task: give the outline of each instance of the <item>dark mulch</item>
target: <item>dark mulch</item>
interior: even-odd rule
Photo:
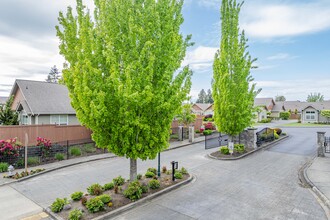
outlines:
[[[128,186],[129,182],[124,182],[126,183],[122,186],[122,190],[116,194],[113,189],[111,190],[106,191],[102,194],[108,194],[111,196],[112,200],[111,202],[113,203],[112,207],[108,207],[106,203],[104,206],[105,210],[95,213],[90,213],[85,206],[82,205],[80,201],[71,201],[70,203],[72,207],[70,210],[63,210],[59,213],[56,214],[65,219],[68,219],[69,214],[73,209],[77,208],[83,210],[83,215],[82,220],[92,219],[105,214],[133,202],[131,200],[125,197],[124,198],[123,192]],[[162,173],[160,179],[157,180],[159,180],[161,185],[159,189],[154,190],[150,189],[147,193],[143,193],[141,198],[143,198],[154,193],[183,181],[188,179],[190,175],[183,175],[183,179],[178,179],[174,182],[173,183],[171,174],[169,175]],[[142,184],[148,184],[148,182],[153,178],[147,178],[143,177],[139,182]],[[88,200],[95,197],[96,196],[87,195]]]
[[[245,152],[243,153],[234,152],[231,156],[230,154],[228,155],[221,154],[220,150],[217,150],[217,151],[210,154],[210,155],[215,157],[218,158],[224,159],[231,158],[237,158],[254,150],[253,148],[245,148]]]

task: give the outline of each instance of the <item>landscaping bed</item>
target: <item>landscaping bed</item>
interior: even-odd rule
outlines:
[[[242,153],[241,153],[234,151],[233,154],[225,154],[221,153],[221,151],[219,150],[210,154],[211,156],[221,159],[227,159],[232,158],[232,159],[241,157],[241,156],[246,154],[256,149],[252,148],[245,148],[245,151]]]
[[[137,179],[131,183],[120,176],[114,179],[110,182],[102,186],[96,183],[87,188],[87,193],[81,192],[75,192],[70,195],[71,199],[66,198],[62,199],[57,198],[51,206],[50,209],[53,213],[50,214],[55,215],[57,219],[59,217],[63,219],[92,219],[114,211],[138,200],[158,192],[171,186],[175,185],[188,179],[190,176],[184,167],[179,170],[176,170],[175,175],[177,179],[173,182],[171,172],[166,170],[166,167],[163,167],[161,177],[157,177],[155,168],[149,168],[145,175],[138,174]]]

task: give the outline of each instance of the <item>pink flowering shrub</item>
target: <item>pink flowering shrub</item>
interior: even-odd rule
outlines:
[[[0,140],[0,156],[12,156],[17,157],[19,156],[18,151],[18,147],[22,146],[20,142],[17,141],[16,138],[11,138],[13,139],[5,140]]]
[[[50,141],[51,140],[49,140],[45,138],[37,137],[37,145],[35,146],[40,146],[41,148],[42,157],[49,157],[50,155],[52,145]]]

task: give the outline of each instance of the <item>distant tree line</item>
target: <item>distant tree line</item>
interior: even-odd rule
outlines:
[[[199,93],[198,95],[198,99],[197,99],[196,103],[212,103],[210,104],[214,103],[213,96],[212,98],[212,93],[210,89],[207,90],[207,94],[203,88]]]

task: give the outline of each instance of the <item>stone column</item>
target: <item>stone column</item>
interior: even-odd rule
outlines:
[[[325,140],[325,133],[327,132],[317,132],[317,137],[318,149],[317,156],[320,157],[324,157],[325,155],[325,150],[324,146]]]
[[[194,130],[194,126],[190,126],[189,129],[189,142],[192,143],[194,142],[194,135],[195,131]]]
[[[183,126],[179,126],[178,129],[178,139],[179,141],[183,141]]]
[[[257,148],[256,141],[257,143],[257,138],[256,131],[257,133],[257,128],[249,128],[247,129],[248,133],[247,147],[255,149]]]

